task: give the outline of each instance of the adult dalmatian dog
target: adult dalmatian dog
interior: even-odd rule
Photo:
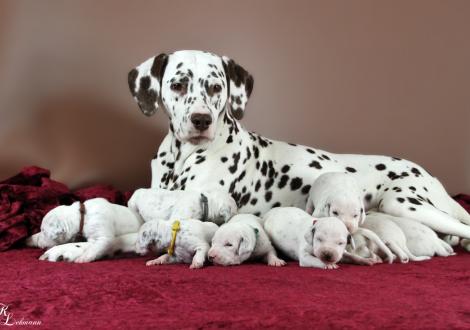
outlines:
[[[151,187],[170,189],[204,189],[219,188],[226,189],[238,203],[240,213],[251,213],[259,216],[276,206],[294,206],[305,209],[310,187],[317,177],[326,172],[344,172],[354,176],[363,194],[366,209],[374,208],[391,215],[415,219],[438,232],[470,239],[470,215],[448,195],[441,183],[418,165],[410,161],[393,157],[346,154],[335,154],[310,147],[272,140],[246,130],[240,123],[246,109],[247,102],[252,92],[254,83],[253,77],[232,59],[201,51],[184,50],[152,57],[130,71],[128,75],[129,88],[141,111],[148,116],[154,115],[160,107],[170,119],[169,131],[151,163],[152,177]]]

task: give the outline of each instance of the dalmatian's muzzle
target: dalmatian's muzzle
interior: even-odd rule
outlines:
[[[161,54],[149,59],[129,72],[128,79],[129,87],[142,112],[148,116],[155,114],[160,105],[170,118],[171,123],[170,128],[177,139],[183,142],[198,144],[204,141],[212,141],[215,136],[218,123],[225,112],[239,120],[243,117],[247,101],[252,91],[254,82],[252,76],[245,70],[231,59],[200,51],[179,51],[169,55]],[[229,112],[224,111],[229,108]]]

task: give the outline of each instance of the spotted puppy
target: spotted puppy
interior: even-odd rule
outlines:
[[[329,269],[334,269],[339,268],[337,264],[340,260],[359,264],[372,265],[373,261],[352,255],[345,251],[346,246],[350,241],[351,236],[343,222],[337,218],[333,217],[315,219],[301,209],[290,207],[280,207],[273,209],[265,214],[264,219],[264,227],[274,246],[292,259],[299,261],[300,266],[305,267],[311,267]]]
[[[433,257],[434,255],[447,257],[455,254],[452,247],[447,243],[438,237],[436,233],[428,227],[412,219],[385,215],[381,215],[391,220],[401,228],[406,238],[407,246],[411,253],[415,255]]]
[[[388,215],[373,211],[369,211],[366,216],[366,219],[361,227],[371,230],[380,237],[380,238],[398,258],[402,263],[406,263],[410,260],[415,261],[421,261],[430,259],[430,256],[422,255],[416,256],[410,251],[407,245],[407,239],[404,233],[396,223],[390,219]],[[378,253],[376,246],[369,246],[369,247],[373,253]]]
[[[26,244],[33,247],[51,248],[39,258],[43,260],[56,261],[60,258],[79,263],[90,262],[98,259],[108,254],[115,249],[116,242],[123,246],[121,240],[132,233],[136,233],[143,222],[140,216],[125,206],[113,204],[102,198],[89,199],[84,203],[76,202],[69,206],[62,205],[51,210],[44,216],[41,226],[41,231],[27,239]],[[63,244],[83,240],[88,241],[78,244]]]
[[[147,266],[177,263],[185,263],[190,264],[191,269],[199,268],[203,267],[210,246],[210,242],[214,234],[218,228],[216,224],[209,222],[204,222],[194,219],[188,219],[180,221],[178,220],[173,221],[159,220],[146,221],[139,230],[136,246],[136,253],[145,254],[151,249],[158,254],[164,254],[155,259],[151,260],[146,263]]]
[[[218,189],[203,192],[190,190],[172,190],[152,188],[148,189],[139,189],[134,192],[128,203],[129,208],[137,212],[145,221],[149,221],[162,219],[166,220],[181,219],[199,219],[203,221],[210,221],[219,224],[226,223],[237,211],[237,206],[233,198],[225,191]]]
[[[313,184],[308,197],[306,208],[307,213],[311,214],[315,217],[336,217],[344,222],[350,233],[354,233],[365,218],[364,206],[361,192],[355,179],[349,174],[338,172],[332,172],[320,175]]]
[[[212,240],[212,246],[208,254],[209,260],[216,264],[225,266],[232,265],[238,265],[248,260],[254,260],[261,259],[270,266],[285,266],[285,261],[277,257],[276,252],[264,230],[261,224],[261,219],[253,215],[247,214],[238,214],[232,218],[229,222],[221,226],[215,234]]]

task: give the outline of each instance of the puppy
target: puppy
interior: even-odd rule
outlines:
[[[406,263],[410,260],[415,261],[421,261],[430,259],[429,256],[422,255],[416,256],[408,249],[406,236],[397,224],[393,221],[392,221],[388,215],[373,211],[368,212],[365,220],[361,227],[371,230],[380,237],[380,238],[398,258],[402,263]],[[372,253],[378,253],[376,247],[370,246]]]
[[[225,266],[232,265],[238,265],[247,260],[263,259],[269,266],[283,266],[286,264],[284,260],[278,258],[276,252],[264,230],[260,223],[261,219],[251,214],[238,214],[232,218],[229,222],[223,225],[218,229],[213,238],[211,247],[208,254],[209,260],[216,264]]]
[[[192,191],[188,190],[172,190],[151,188],[149,189],[140,189],[136,190],[128,202],[128,207],[140,214],[144,221],[160,220],[189,219],[199,219],[203,221],[210,221],[219,224],[226,223],[237,211],[237,206],[235,200],[226,192],[218,190],[213,190],[205,192]]]
[[[326,218],[316,219],[312,217],[303,210],[293,207],[279,207],[271,210],[264,215],[264,227],[274,246],[292,259],[299,261],[300,266],[305,267],[311,267],[329,269],[334,269],[339,268],[337,264],[340,260],[353,262],[361,264],[372,265],[373,261],[352,255],[345,251],[346,246],[350,241],[351,237],[344,223],[337,218],[332,217]]]
[[[190,269],[202,268],[207,257],[207,253],[210,247],[210,242],[215,233],[218,228],[216,224],[209,222],[204,222],[194,219],[187,219],[180,221],[153,220],[144,223],[139,230],[136,246],[136,253],[145,254],[151,249],[158,254],[165,253],[157,258],[146,263],[147,266],[175,263],[190,263]]]
[[[333,172],[320,175],[315,181],[311,187],[306,207],[306,212],[316,217],[336,217],[344,222],[350,233],[354,233],[365,218],[364,206],[361,192],[355,179],[350,175],[338,172]]]
[[[359,227],[356,232],[352,236],[354,242],[356,246],[348,245],[347,250],[348,252],[361,257],[365,258],[369,258],[376,261],[380,263],[384,260],[387,260],[389,264],[393,263],[396,257],[393,253],[380,238],[372,231],[368,229]]]
[[[76,202],[69,206],[58,206],[47,213],[43,219],[40,232],[29,237],[26,241],[26,246],[45,248],[49,248],[66,243],[86,239],[87,241],[86,247],[80,256],[75,256],[72,260],[78,263],[91,262],[109,254],[114,245],[113,243],[116,238],[137,232],[143,221],[140,216],[128,208],[124,206],[113,204],[102,198],[94,198],[82,203]],[[40,257],[41,261],[49,258],[49,250]]]
[[[406,238],[407,246],[411,253],[415,255],[432,257],[435,255],[446,257],[455,254],[452,247],[447,243],[439,238],[437,234],[433,230],[421,223],[412,219],[392,216],[387,215],[387,218],[391,220],[401,228]]]

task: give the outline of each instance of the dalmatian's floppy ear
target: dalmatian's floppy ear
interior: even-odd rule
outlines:
[[[366,218],[366,214],[365,211],[364,206],[362,206],[360,212],[361,210],[360,221],[359,219],[359,224],[363,224]]]
[[[348,234],[347,241],[348,246],[350,244],[353,250],[357,249],[356,248],[354,239],[351,234]]]
[[[162,53],[160,55],[150,58],[129,72],[128,77],[128,82],[131,93],[143,113],[147,116],[152,116],[158,109],[161,93],[161,83],[168,60],[168,55]]]
[[[226,56],[222,56],[222,61],[227,79],[228,89],[228,97],[227,101],[230,106],[230,110],[232,115],[235,119],[240,120],[243,118],[246,105],[253,89],[254,81],[253,77],[242,67]]]
[[[312,225],[309,230],[308,230],[304,236],[304,237],[306,241],[309,245],[313,245],[313,240],[315,233],[316,227],[315,229],[316,222],[319,220],[314,218],[313,217]]]

